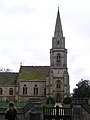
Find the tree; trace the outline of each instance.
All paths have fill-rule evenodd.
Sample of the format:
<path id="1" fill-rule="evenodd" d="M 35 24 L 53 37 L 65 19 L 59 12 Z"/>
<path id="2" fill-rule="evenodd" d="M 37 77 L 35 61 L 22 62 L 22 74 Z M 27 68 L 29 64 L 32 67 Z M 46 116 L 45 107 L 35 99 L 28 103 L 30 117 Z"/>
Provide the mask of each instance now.
<path id="1" fill-rule="evenodd" d="M 64 104 L 71 104 L 72 102 L 72 101 L 71 97 L 65 97 L 63 101 Z"/>
<path id="2" fill-rule="evenodd" d="M 8 68 L 0 68 L 0 72 L 10 72 L 13 71 Z"/>
<path id="3" fill-rule="evenodd" d="M 82 80 L 78 82 L 80 83 L 76 84 L 77 88 L 76 87 L 73 91 L 73 97 L 76 98 L 89 98 L 90 96 L 90 81 L 89 80 L 85 80 L 81 79 Z"/>
<path id="4" fill-rule="evenodd" d="M 53 97 L 49 96 L 46 100 L 46 104 L 50 104 L 55 105 L 55 102 Z"/>

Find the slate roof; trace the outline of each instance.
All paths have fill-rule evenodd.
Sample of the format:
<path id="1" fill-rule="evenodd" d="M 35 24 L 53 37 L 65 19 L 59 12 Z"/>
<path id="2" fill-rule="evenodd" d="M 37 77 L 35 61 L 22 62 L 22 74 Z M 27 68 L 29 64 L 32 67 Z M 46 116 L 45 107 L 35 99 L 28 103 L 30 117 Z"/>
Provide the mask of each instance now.
<path id="1" fill-rule="evenodd" d="M 50 66 L 21 66 L 19 73 L 19 79 L 22 80 L 46 80 L 46 77 L 50 69 Z"/>
<path id="2" fill-rule="evenodd" d="M 3 85 L 15 85 L 15 81 L 17 80 L 18 73 L 6 72 L 0 72 L 0 86 Z"/>

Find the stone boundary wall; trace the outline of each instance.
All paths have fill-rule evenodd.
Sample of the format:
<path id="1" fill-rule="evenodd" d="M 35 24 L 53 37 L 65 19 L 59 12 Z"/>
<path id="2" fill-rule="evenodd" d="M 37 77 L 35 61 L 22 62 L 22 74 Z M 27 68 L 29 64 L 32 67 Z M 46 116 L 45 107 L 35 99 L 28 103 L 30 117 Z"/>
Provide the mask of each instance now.
<path id="1" fill-rule="evenodd" d="M 23 114 L 22 109 L 18 109 L 17 120 L 27 120 L 25 118 L 25 114 Z M 5 108 L 0 108 L 0 120 L 5 120 L 5 116 L 6 112 L 7 109 Z M 28 120 L 30 120 L 29 117 Z"/>
<path id="2" fill-rule="evenodd" d="M 25 117 L 25 113 L 24 115 L 22 109 L 21 109 L 16 110 L 18 111 L 17 118 L 17 120 L 26 120 Z M 7 108 L 0 108 L 0 120 L 5 120 L 5 116 Z M 29 118 L 28 120 L 30 120 Z"/>
<path id="3" fill-rule="evenodd" d="M 43 114 L 42 110 L 42 106 L 40 105 L 34 105 L 34 106 L 26 111 L 22 108 L 18 108 L 17 111 L 18 112 L 17 116 L 17 120 L 30 120 L 30 113 L 31 113 L 36 111 L 36 115 L 40 110 L 41 115 L 40 113 L 40 120 L 42 120 L 42 115 L 43 117 L 42 112 Z M 5 116 L 7 108 L 0 108 L 0 120 L 5 120 Z"/>
<path id="4" fill-rule="evenodd" d="M 18 114 L 17 119 L 18 120 L 27 120 L 24 118 L 24 114 L 20 113 L 22 114 Z M 0 120 L 5 120 L 5 113 L 0 113 Z M 29 117 L 28 120 L 30 120 Z"/>
<path id="5" fill-rule="evenodd" d="M 90 113 L 89 113 L 80 105 L 73 105 L 73 111 L 72 116 L 73 114 L 73 120 L 90 120 Z"/>

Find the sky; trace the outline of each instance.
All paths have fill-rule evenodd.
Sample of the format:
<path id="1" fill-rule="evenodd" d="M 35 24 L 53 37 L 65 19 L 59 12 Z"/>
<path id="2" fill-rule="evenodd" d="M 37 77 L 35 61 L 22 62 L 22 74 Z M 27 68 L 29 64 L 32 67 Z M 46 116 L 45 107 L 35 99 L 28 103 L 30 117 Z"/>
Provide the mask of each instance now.
<path id="1" fill-rule="evenodd" d="M 62 25 L 63 32 L 65 39 L 66 44 L 65 46 L 68 51 L 67 58 L 67 62 L 68 70 L 70 78 L 70 92 L 72 92 L 78 82 L 82 79 L 86 79 L 90 80 L 90 68 L 89 70 L 90 64 L 90 53 L 89 55 L 90 49 L 90 0 L 0 0 L 0 68 L 5 68 L 5 69 L 9 68 L 10 70 L 14 72 L 18 72 L 21 64 L 21 62 L 23 66 L 29 65 L 27 66 L 46 66 L 50 65 L 50 50 L 52 46 L 52 38 L 54 35 L 55 26 L 58 7 L 59 7 Z"/>

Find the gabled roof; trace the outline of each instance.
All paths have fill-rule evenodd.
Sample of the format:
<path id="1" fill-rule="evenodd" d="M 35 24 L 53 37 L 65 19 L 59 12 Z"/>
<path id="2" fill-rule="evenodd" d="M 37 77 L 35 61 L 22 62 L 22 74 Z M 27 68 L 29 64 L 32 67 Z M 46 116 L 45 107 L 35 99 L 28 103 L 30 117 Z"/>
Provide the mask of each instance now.
<path id="1" fill-rule="evenodd" d="M 51 66 L 21 66 L 19 74 L 19 78 L 17 79 L 22 80 L 46 80 L 46 77 L 49 71 L 50 67 Z"/>
<path id="2" fill-rule="evenodd" d="M 15 81 L 17 80 L 18 73 L 6 72 L 0 72 L 0 85 L 15 85 Z"/>

